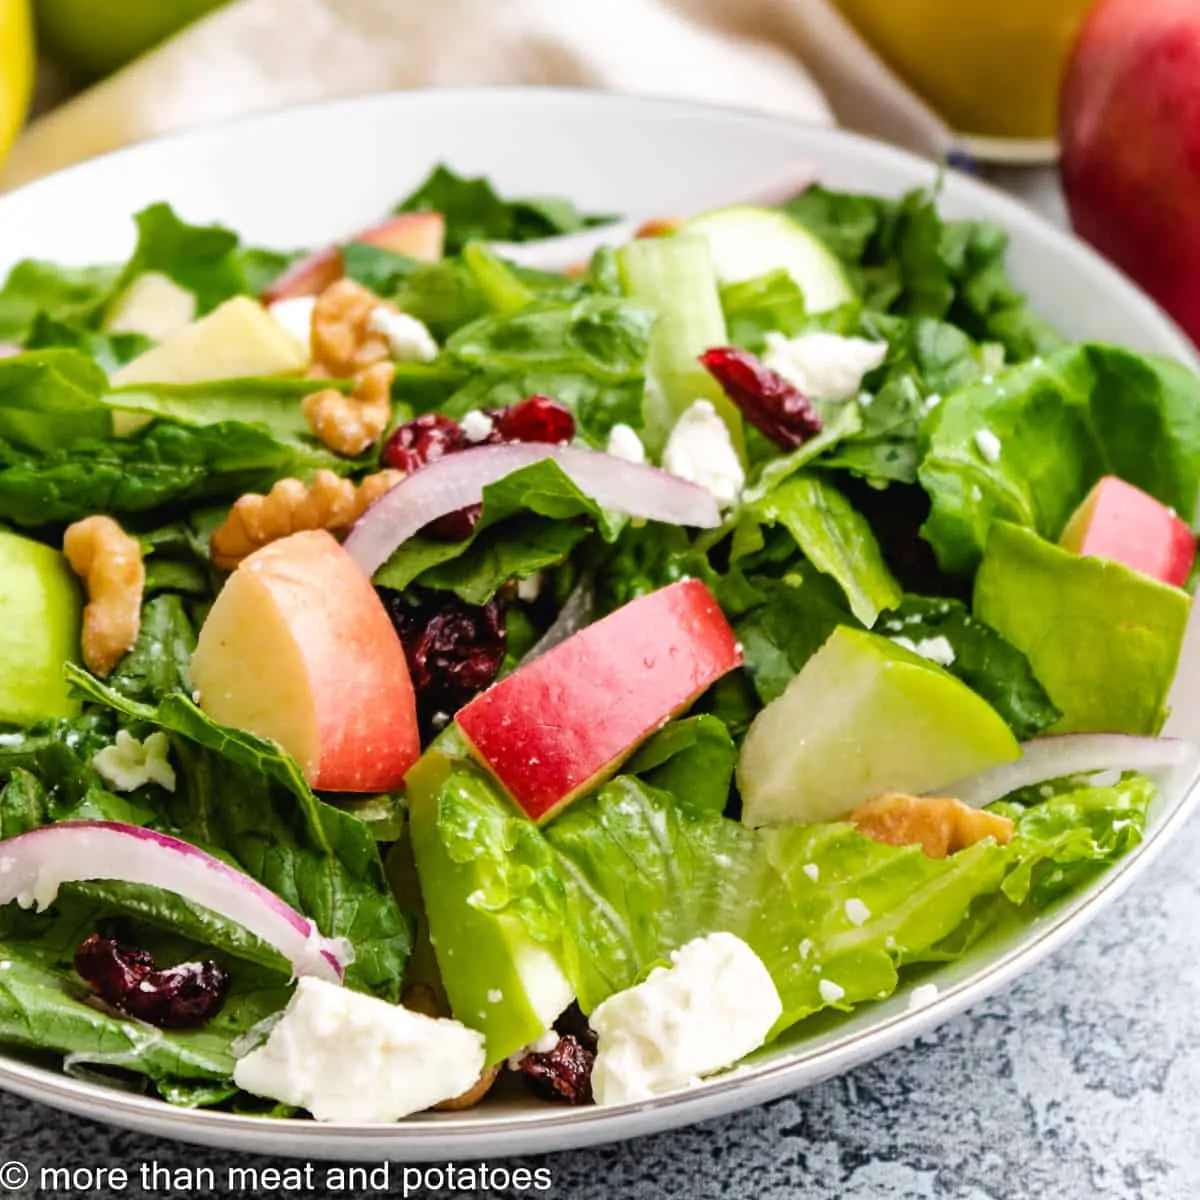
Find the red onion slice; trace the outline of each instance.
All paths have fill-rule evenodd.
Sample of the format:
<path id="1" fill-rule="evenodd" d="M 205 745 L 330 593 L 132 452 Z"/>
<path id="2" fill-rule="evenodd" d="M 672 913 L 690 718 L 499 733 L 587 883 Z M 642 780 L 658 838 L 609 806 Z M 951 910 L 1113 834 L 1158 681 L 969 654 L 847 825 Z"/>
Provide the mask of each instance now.
<path id="1" fill-rule="evenodd" d="M 562 271 L 588 262 L 598 249 L 619 247 L 635 238 L 642 226 L 661 218 L 670 206 L 658 212 L 621 220 L 575 233 L 518 243 L 496 241 L 489 243 L 490 249 L 508 261 L 529 268 L 550 271 Z M 704 203 L 686 202 L 670 213 L 673 219 L 683 219 L 735 204 L 769 206 L 781 204 L 799 194 L 813 182 L 813 173 L 793 170 L 784 175 L 764 182 L 756 188 L 738 187 L 718 196 L 712 195 Z"/>
<path id="2" fill-rule="evenodd" d="M 313 975 L 338 984 L 354 955 L 347 941 L 323 936 L 315 924 L 251 877 L 182 840 L 140 827 L 116 822 L 82 820 L 49 825 L 0 841 L 0 905 L 16 901 L 22 908 L 49 906 L 63 883 L 99 880 L 112 880 L 161 888 L 233 921 L 269 944 L 289 961 L 296 976 Z"/>
<path id="3" fill-rule="evenodd" d="M 1016 761 L 985 772 L 946 788 L 937 789 L 937 794 L 953 796 L 973 807 L 983 807 L 1019 789 L 1057 778 L 1107 770 L 1157 771 L 1180 767 L 1197 761 L 1197 745 L 1179 739 L 1113 734 L 1066 734 L 1035 739 L 1022 744 L 1022 757 Z"/>
<path id="4" fill-rule="evenodd" d="M 371 576 L 399 546 L 436 518 L 482 501 L 484 488 L 517 470 L 552 458 L 582 491 L 603 508 L 635 517 L 671 524 L 713 529 L 721 522 L 717 503 L 709 491 L 652 466 L 636 464 L 596 451 L 541 444 L 515 443 L 481 446 L 446 456 L 412 473 L 373 504 L 354 527 L 343 545 L 363 570 Z"/>

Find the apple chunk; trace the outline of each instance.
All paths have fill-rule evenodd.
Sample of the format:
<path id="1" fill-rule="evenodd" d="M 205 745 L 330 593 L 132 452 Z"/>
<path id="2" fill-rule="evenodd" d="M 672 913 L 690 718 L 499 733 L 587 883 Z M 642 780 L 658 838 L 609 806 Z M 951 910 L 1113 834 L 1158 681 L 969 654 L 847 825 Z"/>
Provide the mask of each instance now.
<path id="1" fill-rule="evenodd" d="M 742 657 L 733 632 L 711 593 L 700 581 L 684 581 L 639 598 L 569 638 L 483 693 L 457 713 L 457 723 L 475 755 L 487 765 L 518 805 L 532 820 L 542 822 L 611 772 L 649 735 L 685 708 L 722 675 L 741 664 Z"/>
<path id="2" fill-rule="evenodd" d="M 201 630 L 190 669 L 204 711 L 217 721 L 275 740 L 296 759 L 313 787 L 331 791 L 372 792 L 397 789 L 420 753 L 414 695 L 403 648 L 369 580 L 330 534 L 318 531 L 298 533 L 262 548 L 243 561 L 225 585 Z"/>
<path id="3" fill-rule="evenodd" d="M 1081 555 L 1113 560 L 1174 586 L 1183 586 L 1188 579 L 1196 554 L 1196 542 L 1189 525 L 1168 508 L 1143 491 L 1115 476 L 1106 476 L 1098 482 L 1070 519 L 1060 539 L 1060 546 Z"/>
<path id="4" fill-rule="evenodd" d="M 441 214 L 433 212 L 399 214 L 379 225 L 360 231 L 346 241 L 364 243 L 423 261 L 436 261 L 442 257 L 446 223 Z M 263 302 L 268 305 L 284 299 L 319 294 L 343 275 L 343 263 L 340 249 L 336 246 L 328 246 L 300 259 L 280 275 L 263 294 Z"/>

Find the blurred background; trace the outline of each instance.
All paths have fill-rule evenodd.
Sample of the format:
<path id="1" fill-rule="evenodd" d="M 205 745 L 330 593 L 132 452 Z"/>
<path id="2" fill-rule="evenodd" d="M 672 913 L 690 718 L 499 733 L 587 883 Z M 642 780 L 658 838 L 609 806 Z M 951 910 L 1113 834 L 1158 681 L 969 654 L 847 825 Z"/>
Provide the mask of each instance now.
<path id="1" fill-rule="evenodd" d="M 1200 334 L 1200 233 L 1193 215 L 1200 200 L 1200 0 L 436 0 L 0 0 L 0 190 L 129 142 L 242 113 L 354 93 L 412 87 L 514 84 L 574 86 L 695 98 L 852 128 L 937 158 L 948 157 L 1055 205 L 1059 172 L 1074 228 L 1146 287 L 1194 335 Z"/>

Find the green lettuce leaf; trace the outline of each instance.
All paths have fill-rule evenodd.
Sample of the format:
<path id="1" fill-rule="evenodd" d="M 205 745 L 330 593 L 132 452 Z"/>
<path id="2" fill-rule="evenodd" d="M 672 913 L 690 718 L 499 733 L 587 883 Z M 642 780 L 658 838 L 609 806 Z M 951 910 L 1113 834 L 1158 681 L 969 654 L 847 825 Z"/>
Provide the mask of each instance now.
<path id="1" fill-rule="evenodd" d="M 965 575 L 978 564 L 991 522 L 1003 519 L 1029 528 L 1054 541 L 1071 514 L 1102 474 L 1117 474 L 1181 513 L 1195 513 L 1200 492 L 1200 378 L 1181 364 L 1104 346 L 1080 345 L 1005 371 L 989 383 L 981 382 L 948 396 L 925 424 L 919 478 L 933 505 L 923 531 L 944 570 Z M 994 463 L 980 450 L 980 431 L 990 432 L 1000 443 Z"/>
<path id="2" fill-rule="evenodd" d="M 24 346 L 40 315 L 61 324 L 93 328 L 120 274 L 120 266 L 106 266 L 74 268 L 27 258 L 13 267 L 0 291 L 0 340 Z"/>
<path id="3" fill-rule="evenodd" d="M 18 451 L 47 454 L 79 438 L 108 436 L 112 430 L 112 417 L 97 400 L 108 383 L 103 371 L 83 355 L 73 350 L 47 349 L 0 359 L 0 438 Z"/>
<path id="4" fill-rule="evenodd" d="M 60 348 L 76 350 L 86 355 L 104 371 L 110 373 L 139 355 L 153 344 L 150 338 L 138 333 L 122 333 L 110 334 L 98 332 L 83 325 L 56 320 L 40 312 L 33 323 L 25 343 L 28 350 Z"/>
<path id="5" fill-rule="evenodd" d="M 469 604 L 484 604 L 509 578 L 523 578 L 560 561 L 596 527 L 611 540 L 619 527 L 588 497 L 582 493 L 556 463 L 546 460 L 518 470 L 484 489 L 483 510 L 471 537 L 455 542 L 419 535 L 400 546 L 374 576 L 375 585 L 403 591 L 416 581 L 425 587 L 453 591 Z"/>
<path id="6" fill-rule="evenodd" d="M 175 692 L 190 694 L 192 690 L 189 672 L 191 655 L 196 643 L 196 634 L 180 596 L 169 592 L 151 598 L 143 605 L 137 641 L 108 678 L 109 687 L 130 699 L 154 704 Z"/>
<path id="7" fill-rule="evenodd" d="M 921 188 L 897 199 L 832 191 L 815 185 L 784 207 L 826 242 L 847 268 L 868 308 L 909 316 L 928 316 L 945 320 L 979 342 L 999 342 L 1012 362 L 1051 352 L 1063 343 L 1059 335 L 1030 309 L 1024 296 L 1013 286 L 1006 269 L 1007 234 L 989 222 L 943 220 L 937 212 L 934 193 Z"/>
<path id="8" fill-rule="evenodd" d="M 130 700 L 74 667 L 68 669 L 71 682 L 86 699 L 107 709 L 138 731 L 160 729 L 168 733 L 179 786 L 171 793 L 153 788 L 151 825 L 224 855 L 312 920 L 326 935 L 346 937 L 355 948 L 355 962 L 347 969 L 347 981 L 357 987 L 395 999 L 411 945 L 411 928 L 388 887 L 376 844 L 368 827 L 354 816 L 316 798 L 293 760 L 276 745 L 248 733 L 216 725 L 182 694 L 169 695 L 156 707 Z"/>
<path id="9" fill-rule="evenodd" d="M 1069 891 L 1075 890 L 1141 843 L 1154 788 L 1146 777 L 1131 775 L 1111 787 L 1076 787 L 1037 803 L 1001 802 L 990 806 L 990 811 L 1012 818 L 1017 828 L 1009 849 L 1013 862 L 1003 882 L 1003 893 L 1014 903 L 1040 908 Z"/>
<path id="10" fill-rule="evenodd" d="M 446 254 L 456 254 L 469 242 L 477 240 L 519 242 L 569 233 L 612 219 L 605 216 L 584 214 L 566 199 L 548 197 L 505 200 L 498 195 L 488 180 L 457 175 L 444 165 L 438 165 L 414 191 L 397 205 L 395 212 L 438 211 L 446 219 Z"/>
<path id="11" fill-rule="evenodd" d="M 734 559 L 762 546 L 762 532 L 748 532 L 748 521 L 785 527 L 802 554 L 819 570 L 835 579 L 845 592 L 851 612 L 869 629 L 882 611 L 896 606 L 902 598 L 902 591 L 887 568 L 869 525 L 836 488 L 817 473 L 797 473 L 763 497 L 747 506 L 742 512 L 741 545 L 735 536 Z"/>
<path id="12" fill-rule="evenodd" d="M 202 315 L 234 296 L 242 294 L 257 295 L 285 268 L 294 256 L 263 250 L 243 248 L 236 233 L 219 225 L 197 226 L 184 222 L 165 202 L 148 206 L 134 217 L 138 238 L 134 253 L 123 267 L 112 292 L 115 297 L 139 276 L 151 272 L 161 273 L 195 296 L 198 315 Z"/>
<path id="13" fill-rule="evenodd" d="M 727 802 L 737 756 L 737 749 L 726 725 L 716 716 L 703 714 L 671 722 L 649 739 L 624 766 L 624 773 L 640 777 L 649 786 L 673 794 L 681 805 L 699 812 L 723 812 Z"/>

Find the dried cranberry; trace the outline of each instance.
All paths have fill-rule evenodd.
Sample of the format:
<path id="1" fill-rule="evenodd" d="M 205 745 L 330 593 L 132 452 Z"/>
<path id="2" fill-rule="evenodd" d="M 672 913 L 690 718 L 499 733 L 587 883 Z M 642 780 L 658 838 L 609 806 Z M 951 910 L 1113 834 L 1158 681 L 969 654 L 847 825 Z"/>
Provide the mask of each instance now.
<path id="1" fill-rule="evenodd" d="M 535 1094 L 546 1100 L 561 1100 L 573 1105 L 583 1104 L 592 1102 L 591 1076 L 596 1054 L 582 1045 L 578 1038 L 570 1034 L 561 1035 L 554 1048 L 546 1052 L 535 1052 L 525 1055 L 518 1064 L 518 1070 L 524 1075 L 526 1083 Z"/>
<path id="2" fill-rule="evenodd" d="M 475 504 L 445 514 L 426 525 L 422 532 L 443 541 L 463 541 L 472 534 L 482 512 L 482 504 Z"/>
<path id="3" fill-rule="evenodd" d="M 559 444 L 570 442 L 575 434 L 575 420 L 570 410 L 557 401 L 544 395 L 535 394 L 508 407 L 487 412 L 493 421 L 493 430 L 488 440 L 492 442 L 513 442 Z"/>
<path id="4" fill-rule="evenodd" d="M 200 1024 L 216 1013 L 226 996 L 230 983 L 229 973 L 213 961 L 184 963 L 158 971 L 152 955 L 143 950 L 121 946 L 114 940 L 93 933 L 78 947 L 75 957 L 75 970 L 108 1003 L 134 1017 L 163 1028 L 186 1028 Z"/>
<path id="5" fill-rule="evenodd" d="M 820 432 L 822 425 L 820 416 L 810 399 L 780 374 L 765 366 L 756 356 L 735 348 L 711 348 L 700 356 L 700 361 L 750 423 L 783 450 L 793 450 Z"/>
<path id="6" fill-rule="evenodd" d="M 459 423 L 438 413 L 426 413 L 398 426 L 388 439 L 382 451 L 383 462 L 387 467 L 410 473 L 430 463 L 470 445 Z"/>
<path id="7" fill-rule="evenodd" d="M 379 590 L 404 647 L 412 680 L 423 716 L 454 712 L 493 682 L 503 661 L 506 645 L 506 627 L 502 605 L 497 598 L 482 606 L 470 605 L 449 594 L 416 607 L 407 603 L 401 593 L 388 589 Z"/>

